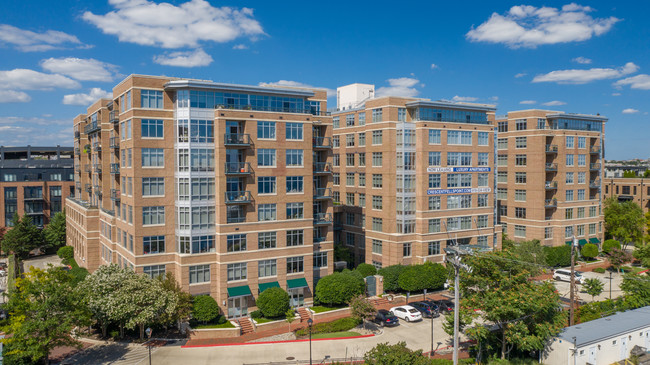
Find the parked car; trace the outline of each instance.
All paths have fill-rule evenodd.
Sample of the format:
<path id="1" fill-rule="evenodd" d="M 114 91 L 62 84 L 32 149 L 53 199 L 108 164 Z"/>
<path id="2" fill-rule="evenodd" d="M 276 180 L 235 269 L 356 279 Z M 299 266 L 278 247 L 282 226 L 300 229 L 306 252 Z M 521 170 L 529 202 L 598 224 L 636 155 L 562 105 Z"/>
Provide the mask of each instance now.
<path id="1" fill-rule="evenodd" d="M 392 314 L 387 310 L 382 309 L 378 311 L 374 320 L 374 322 L 379 324 L 383 326 L 395 326 L 399 324 L 399 320 L 396 316 Z"/>
<path id="2" fill-rule="evenodd" d="M 447 314 L 453 313 L 454 308 L 454 304 L 451 300 L 443 299 L 444 300 L 439 300 L 434 302 L 439 308 L 439 312 L 446 315 Z"/>
<path id="3" fill-rule="evenodd" d="M 571 279 L 571 272 L 570 270 L 562 269 L 556 269 L 558 270 L 554 270 L 553 277 L 553 279 L 561 281 L 570 281 Z M 584 284 L 585 278 L 580 271 L 575 271 L 575 279 L 576 283 L 580 284 Z"/>
<path id="4" fill-rule="evenodd" d="M 399 306 L 391 308 L 390 311 L 393 315 L 397 316 L 398 318 L 406 320 L 407 322 L 416 321 L 422 320 L 422 314 L 418 310 L 413 307 L 409 305 L 402 305 L 404 306 Z"/>
<path id="5" fill-rule="evenodd" d="M 423 317 L 428 318 L 435 318 L 440 316 L 439 310 L 437 305 L 430 303 L 426 301 L 420 301 L 416 302 L 412 302 L 408 304 L 419 311 Z"/>

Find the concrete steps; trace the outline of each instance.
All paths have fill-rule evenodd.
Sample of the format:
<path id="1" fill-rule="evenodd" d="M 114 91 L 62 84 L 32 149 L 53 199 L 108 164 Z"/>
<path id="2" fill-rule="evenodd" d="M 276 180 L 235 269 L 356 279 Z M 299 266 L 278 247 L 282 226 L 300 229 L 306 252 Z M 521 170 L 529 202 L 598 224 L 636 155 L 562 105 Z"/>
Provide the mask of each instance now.
<path id="1" fill-rule="evenodd" d="M 297 310 L 300 317 L 300 322 L 302 323 L 304 322 L 305 324 L 310 317 L 310 314 L 308 310 L 305 308 L 298 308 L 298 310 Z"/>
<path id="2" fill-rule="evenodd" d="M 248 318 L 242 318 L 238 320 L 238 322 L 241 328 L 241 334 L 244 335 L 250 333 L 255 332 L 255 330 L 252 323 L 251 322 Z"/>

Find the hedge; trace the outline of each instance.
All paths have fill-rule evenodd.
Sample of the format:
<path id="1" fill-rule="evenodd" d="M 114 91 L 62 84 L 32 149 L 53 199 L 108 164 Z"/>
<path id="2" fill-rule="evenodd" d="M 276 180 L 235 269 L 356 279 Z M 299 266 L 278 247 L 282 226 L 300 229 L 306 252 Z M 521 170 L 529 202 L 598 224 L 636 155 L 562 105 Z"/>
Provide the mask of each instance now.
<path id="1" fill-rule="evenodd" d="M 72 259 L 74 256 L 74 250 L 72 246 L 62 246 L 64 247 L 60 247 L 57 251 L 57 256 L 61 258 L 62 259 Z"/>
<path id="2" fill-rule="evenodd" d="M 192 314 L 192 318 L 198 321 L 205 323 L 210 322 L 219 317 L 219 312 L 220 312 L 218 304 L 214 298 L 208 295 L 200 295 L 195 297 L 193 301 Z"/>
<path id="3" fill-rule="evenodd" d="M 612 249 L 621 249 L 621 245 L 620 244 L 617 240 L 611 239 L 609 239 L 604 242 L 602 246 L 602 251 L 609 254 Z"/>
<path id="4" fill-rule="evenodd" d="M 263 291 L 258 297 L 256 301 L 257 306 L 264 316 L 266 318 L 276 318 L 285 314 L 290 307 L 290 298 L 288 294 L 284 289 L 277 287 L 272 287 Z"/>
<path id="5" fill-rule="evenodd" d="M 347 331 L 361 324 L 361 321 L 350 317 L 346 317 L 330 322 L 319 323 L 315 324 L 312 328 L 312 334 L 319 333 L 329 333 Z M 309 328 L 305 327 L 296 331 L 296 336 L 304 336 L 309 334 Z"/>
<path id="6" fill-rule="evenodd" d="M 372 265 L 365 263 L 360 263 L 355 270 L 355 271 L 359 272 L 365 279 L 365 277 L 375 275 L 377 272 L 376 268 Z"/>
<path id="7" fill-rule="evenodd" d="M 399 285 L 399 275 L 408 267 L 403 265 L 393 265 L 380 269 L 377 273 L 383 277 L 383 285 L 384 291 L 391 292 L 397 292 L 401 290 L 401 288 Z"/>
<path id="8" fill-rule="evenodd" d="M 343 272 L 331 274 L 320 279 L 317 284 L 315 290 L 315 298 L 319 303 L 333 305 L 345 304 L 349 302 L 352 297 L 366 293 L 365 292 L 365 283 L 359 272 L 351 272 L 348 270 L 344 270 Z"/>

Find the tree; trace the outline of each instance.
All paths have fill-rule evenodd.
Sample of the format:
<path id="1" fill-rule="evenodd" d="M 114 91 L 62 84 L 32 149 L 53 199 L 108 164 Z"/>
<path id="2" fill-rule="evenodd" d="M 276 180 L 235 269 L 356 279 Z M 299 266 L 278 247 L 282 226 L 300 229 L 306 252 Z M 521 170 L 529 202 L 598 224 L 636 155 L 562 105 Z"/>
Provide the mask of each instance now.
<path id="1" fill-rule="evenodd" d="M 364 356 L 365 364 L 372 365 L 426 365 L 430 363 L 430 360 L 422 354 L 422 350 L 413 351 L 406 347 L 406 343 L 402 341 L 394 345 L 390 345 L 387 343 L 380 343 L 369 351 Z"/>
<path id="2" fill-rule="evenodd" d="M 334 273 L 324 277 L 319 280 L 316 286 L 315 293 L 316 299 L 321 303 L 325 303 L 331 305 L 336 305 L 345 304 L 349 302 L 351 298 L 357 295 L 361 295 L 365 293 L 365 283 L 362 277 L 357 273 L 347 271 L 339 273 Z"/>
<path id="3" fill-rule="evenodd" d="M 383 285 L 384 291 L 393 292 L 401 291 L 401 287 L 399 285 L 399 277 L 401 273 L 405 270 L 407 266 L 401 265 L 393 265 L 380 269 L 377 273 L 383 277 Z"/>
<path id="4" fill-rule="evenodd" d="M 637 176 L 636 172 L 631 170 L 627 171 L 623 171 L 623 178 L 636 178 Z"/>
<path id="5" fill-rule="evenodd" d="M 643 238 L 643 228 L 645 221 L 643 210 L 635 203 L 630 201 L 619 203 L 616 197 L 610 197 L 604 201 L 604 215 L 606 231 L 613 237 L 625 246 L 631 242 L 640 242 Z"/>
<path id="6" fill-rule="evenodd" d="M 571 246 L 567 245 L 562 245 L 564 246 L 550 247 L 546 246 L 542 248 L 545 255 L 546 265 L 553 267 L 564 267 L 570 265 L 571 259 Z"/>
<path id="7" fill-rule="evenodd" d="M 597 278 L 588 278 L 582 286 L 586 293 L 592 296 L 592 302 L 594 301 L 594 297 L 599 295 L 603 292 L 604 288 L 604 283 L 600 280 Z"/>
<path id="8" fill-rule="evenodd" d="M 62 247 L 66 245 L 66 220 L 65 211 L 55 213 L 55 215 L 48 224 L 43 231 L 46 246 L 50 248 L 55 248 Z"/>
<path id="9" fill-rule="evenodd" d="M 71 246 L 62 246 L 64 247 L 60 247 L 57 251 L 57 256 L 61 258 L 62 259 L 70 259 L 74 258 L 74 248 Z"/>
<path id="10" fill-rule="evenodd" d="M 220 310 L 217 302 L 212 296 L 208 295 L 201 295 L 194 297 L 193 301 L 192 312 L 192 318 L 200 322 L 207 323 L 212 321 L 217 318 L 220 314 Z"/>
<path id="11" fill-rule="evenodd" d="M 164 289 L 175 294 L 178 299 L 175 310 L 172 315 L 168 316 L 164 313 L 161 316 L 161 321 L 163 324 L 175 322 L 177 323 L 179 330 L 181 321 L 188 319 L 192 312 L 193 307 L 192 303 L 193 299 L 192 295 L 182 289 L 171 272 L 166 272 L 164 277 L 161 275 L 157 277 Z"/>
<path id="12" fill-rule="evenodd" d="M 404 290 L 408 292 L 414 292 L 423 290 L 425 287 L 424 280 L 423 282 L 424 276 L 421 265 L 410 265 L 405 268 L 399 276 L 398 282 L 400 287 Z"/>
<path id="13" fill-rule="evenodd" d="M 585 244 L 581 250 L 581 255 L 586 258 L 591 259 L 593 259 L 598 256 L 599 252 L 598 247 L 594 244 L 588 243 L 586 244 Z"/>
<path id="14" fill-rule="evenodd" d="M 377 272 L 376 268 L 372 265 L 365 263 L 360 263 L 355 270 L 359 272 L 364 279 L 365 277 L 375 275 Z"/>
<path id="15" fill-rule="evenodd" d="M 349 265 L 354 262 L 354 257 L 352 251 L 347 247 L 342 244 L 336 244 L 334 247 L 334 257 L 335 261 L 344 261 L 347 263 L 348 267 L 352 267 Z"/>
<path id="16" fill-rule="evenodd" d="M 617 240 L 613 239 L 608 239 L 610 240 L 606 240 L 603 244 L 603 248 L 602 249 L 605 253 L 609 254 L 612 249 L 621 249 L 621 245 L 620 244 Z"/>
<path id="17" fill-rule="evenodd" d="M 442 265 L 438 263 L 425 262 L 425 263 L 421 265 L 421 274 L 424 276 L 420 279 L 423 281 L 423 289 L 434 290 L 443 288 L 448 276 L 448 270 Z"/>
<path id="18" fill-rule="evenodd" d="M 609 253 L 608 259 L 611 265 L 620 273 L 620 267 L 632 260 L 632 256 L 627 252 L 620 249 L 611 249 Z"/>
<path id="19" fill-rule="evenodd" d="M 290 307 L 290 298 L 287 292 L 283 289 L 279 287 L 272 287 L 263 291 L 258 297 L 256 301 L 257 306 L 262 313 L 267 318 L 276 318 L 285 314 Z"/>
<path id="20" fill-rule="evenodd" d="M 647 268 L 650 267 L 650 243 L 645 243 L 647 244 L 643 245 L 636 246 L 633 255 L 636 260 L 640 261 L 643 266 Z"/>
<path id="21" fill-rule="evenodd" d="M 528 241 L 524 241 L 517 243 L 513 241 L 508 250 L 517 260 L 528 262 L 539 265 L 543 265 L 543 266 L 547 264 L 546 259 L 547 254 L 539 240 L 532 240 Z"/>
<path id="22" fill-rule="evenodd" d="M 352 317 L 364 323 L 364 329 L 365 327 L 366 321 L 369 321 L 373 319 L 377 313 L 376 308 L 368 301 L 366 297 L 362 295 L 359 295 L 352 298 L 349 303 Z"/>
<path id="23" fill-rule="evenodd" d="M 293 308 L 290 308 L 286 311 L 285 315 L 285 319 L 286 321 L 289 325 L 289 329 L 291 332 L 291 324 L 295 319 L 295 312 Z"/>
<path id="24" fill-rule="evenodd" d="M 650 177 L 650 170 L 645 170 L 647 171 L 644 171 L 643 177 L 646 178 Z"/>
<path id="25" fill-rule="evenodd" d="M 43 241 L 42 236 L 42 231 L 34 225 L 31 218 L 26 215 L 21 218 L 15 213 L 12 222 L 12 228 L 4 235 L 3 242 L 3 251 L 6 253 L 13 253 L 22 258 L 27 257 L 28 253 L 34 249 L 41 246 Z"/>
<path id="26" fill-rule="evenodd" d="M 650 305 L 650 278 L 641 276 L 634 274 L 626 274 L 624 277 L 620 287 L 626 294 L 625 298 L 631 308 L 637 308 Z"/>
<path id="27" fill-rule="evenodd" d="M 90 314 L 73 289 L 70 282 L 71 278 L 67 272 L 59 268 L 52 268 L 46 271 L 34 268 L 16 280 L 16 289 L 10 292 L 7 307 L 10 313 L 9 325 L 2 330 L 8 333 L 12 333 L 12 337 L 2 340 L 7 346 L 5 355 L 28 358 L 35 362 L 44 359 L 47 364 L 50 351 L 55 347 L 62 346 L 73 346 L 80 347 L 80 343 L 74 337 L 73 329 L 78 326 L 84 326 L 89 324 Z"/>

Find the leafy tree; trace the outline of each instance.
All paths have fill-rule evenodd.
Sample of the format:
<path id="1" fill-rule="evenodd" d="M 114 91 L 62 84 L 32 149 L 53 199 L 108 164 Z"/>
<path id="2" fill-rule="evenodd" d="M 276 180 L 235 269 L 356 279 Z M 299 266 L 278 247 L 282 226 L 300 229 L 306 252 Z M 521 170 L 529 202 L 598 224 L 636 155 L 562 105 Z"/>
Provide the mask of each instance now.
<path id="1" fill-rule="evenodd" d="M 585 244 L 581 250 L 581 255 L 589 259 L 593 259 L 598 256 L 599 252 L 598 247 L 594 244 L 589 243 Z"/>
<path id="2" fill-rule="evenodd" d="M 599 295 L 603 292 L 604 288 L 604 283 L 600 280 L 597 278 L 589 278 L 587 279 L 586 279 L 584 284 L 582 285 L 587 294 L 588 294 L 593 297 L 592 298 L 592 302 L 594 301 L 594 297 Z"/>
<path id="3" fill-rule="evenodd" d="M 324 303 L 332 305 L 336 305 L 348 303 L 353 296 L 357 295 L 361 295 L 365 293 L 365 283 L 362 277 L 357 273 L 346 271 L 339 273 L 335 273 L 324 277 L 319 280 L 316 286 L 315 293 L 316 298 L 320 303 Z"/>
<path id="4" fill-rule="evenodd" d="M 57 256 L 63 259 L 70 259 L 74 258 L 74 248 L 71 246 L 63 246 L 57 250 Z"/>
<path id="5" fill-rule="evenodd" d="M 644 171 L 643 177 L 646 178 L 650 177 L 650 170 L 645 170 L 647 171 Z"/>
<path id="6" fill-rule="evenodd" d="M 632 260 L 632 256 L 627 252 L 620 249 L 611 249 L 609 253 L 608 259 L 611 265 L 620 273 L 620 267 Z"/>
<path id="7" fill-rule="evenodd" d="M 349 265 L 354 262 L 354 257 L 352 252 L 351 249 L 341 244 L 338 244 L 334 245 L 334 260 L 337 261 L 345 261 L 348 265 L 348 267 L 352 267 Z"/>
<path id="8" fill-rule="evenodd" d="M 365 263 L 360 263 L 355 270 L 359 272 L 363 278 L 368 276 L 375 275 L 377 272 L 376 268 L 372 265 Z"/>
<path id="9" fill-rule="evenodd" d="M 620 287 L 626 294 L 625 300 L 626 299 L 631 308 L 636 308 L 650 305 L 650 278 L 632 274 L 626 274 L 624 277 Z"/>
<path id="10" fill-rule="evenodd" d="M 629 170 L 631 171 L 623 171 L 623 178 L 636 178 L 637 176 L 635 171 Z"/>
<path id="11" fill-rule="evenodd" d="M 161 322 L 164 324 L 175 322 L 180 326 L 180 322 L 190 317 L 193 307 L 192 303 L 193 297 L 187 292 L 182 290 L 182 289 L 176 280 L 172 272 L 166 272 L 164 278 L 162 275 L 157 277 L 164 289 L 175 294 L 178 299 L 176 307 L 172 315 L 168 316 L 164 313 L 161 316 Z"/>
<path id="12" fill-rule="evenodd" d="M 71 284 L 74 288 L 75 287 L 86 278 L 89 274 L 88 270 L 84 268 L 80 267 L 73 267 L 75 268 L 70 269 L 69 273 L 71 277 Z"/>
<path id="13" fill-rule="evenodd" d="M 636 260 L 640 261 L 643 266 L 647 268 L 648 267 L 650 267 L 650 243 L 645 243 L 647 244 L 643 245 L 636 246 L 633 255 Z"/>
<path id="14" fill-rule="evenodd" d="M 66 220 L 65 211 L 55 213 L 55 215 L 48 224 L 43 231 L 46 247 L 53 248 L 62 247 L 66 245 Z"/>
<path id="15" fill-rule="evenodd" d="M 546 259 L 547 253 L 544 249 L 539 240 L 532 240 L 528 241 L 523 241 L 518 243 L 512 242 L 509 246 L 511 247 L 507 250 L 518 260 L 528 262 L 539 265 L 546 265 L 547 263 Z M 504 246 L 504 250 L 506 249 Z"/>
<path id="16" fill-rule="evenodd" d="M 43 359 L 47 362 L 51 349 L 60 346 L 73 346 L 80 347 L 80 343 L 75 339 L 72 331 L 75 327 L 89 325 L 90 314 L 73 290 L 69 274 L 59 268 L 52 268 L 46 271 L 35 268 L 24 274 L 25 277 L 16 279 L 16 289 L 10 292 L 7 307 L 10 313 L 9 324 L 2 330 L 13 335 L 2 341 L 8 346 L 4 354 L 21 358 L 28 358 L 35 362 Z"/>
<path id="17" fill-rule="evenodd" d="M 206 323 L 210 322 L 217 318 L 220 314 L 220 310 L 217 302 L 212 296 L 208 295 L 201 295 L 194 297 L 193 301 L 192 312 L 192 317 L 196 320 L 201 322 Z"/>
<path id="18" fill-rule="evenodd" d="M 553 267 L 564 267 L 570 265 L 571 259 L 571 247 L 568 245 L 562 245 L 564 246 L 550 247 L 546 246 L 542 248 L 545 255 L 546 265 Z"/>
<path id="19" fill-rule="evenodd" d="M 621 249 L 621 245 L 617 240 L 613 239 L 610 239 L 603 242 L 603 246 L 602 251 L 608 254 L 609 254 L 612 249 Z"/>
<path id="20" fill-rule="evenodd" d="M 372 365 L 428 365 L 431 361 L 422 354 L 422 350 L 413 351 L 406 347 L 406 343 L 402 341 L 394 345 L 390 345 L 387 343 L 380 343 L 369 351 L 364 356 L 365 364 Z"/>
<path id="21" fill-rule="evenodd" d="M 285 319 L 286 321 L 289 325 L 289 329 L 291 332 L 291 324 L 295 319 L 295 312 L 293 308 L 290 308 L 286 311 L 285 315 Z"/>
<path id="22" fill-rule="evenodd" d="M 383 285 L 384 291 L 392 292 L 396 292 L 402 289 L 399 284 L 399 275 L 408 267 L 403 265 L 393 265 L 380 269 L 377 273 L 383 277 Z"/>
<path id="23" fill-rule="evenodd" d="M 370 303 L 366 297 L 362 295 L 359 295 L 352 298 L 349 304 L 352 318 L 354 318 L 364 323 L 364 328 L 367 321 L 372 320 L 375 316 L 377 312 L 376 308 Z"/>
<path id="24" fill-rule="evenodd" d="M 437 289 L 442 287 L 447 277 L 447 270 L 440 264 L 428 262 L 424 264 L 407 266 L 399 276 L 398 281 L 400 287 L 408 292 L 419 291 L 426 289 Z"/>
<path id="25" fill-rule="evenodd" d="M 22 258 L 26 257 L 31 250 L 41 246 L 43 242 L 41 230 L 33 224 L 32 219 L 26 215 L 21 218 L 15 213 L 12 222 L 13 227 L 4 235 L 3 242 L 3 251 L 6 253 L 13 253 Z"/>
<path id="26" fill-rule="evenodd" d="M 610 197 L 604 201 L 604 212 L 605 226 L 608 233 L 617 240 L 623 243 L 624 246 L 631 242 L 640 242 L 643 238 L 643 227 L 645 222 L 643 210 L 635 203 L 630 201 L 619 203 L 616 197 Z"/>
<path id="27" fill-rule="evenodd" d="M 290 307 L 290 298 L 288 294 L 284 289 L 277 287 L 272 287 L 263 291 L 258 297 L 256 301 L 257 306 L 266 318 L 276 318 L 285 314 Z"/>

